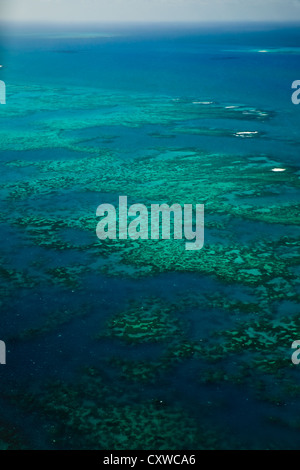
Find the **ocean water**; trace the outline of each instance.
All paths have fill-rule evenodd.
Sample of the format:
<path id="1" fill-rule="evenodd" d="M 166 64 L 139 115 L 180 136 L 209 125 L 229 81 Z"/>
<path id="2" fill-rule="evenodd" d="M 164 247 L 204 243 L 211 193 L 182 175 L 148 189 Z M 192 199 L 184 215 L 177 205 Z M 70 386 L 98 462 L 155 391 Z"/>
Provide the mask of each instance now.
<path id="1" fill-rule="evenodd" d="M 1 318 L 0 339 L 6 342 L 8 364 L 0 366 L 0 449 L 298 449 L 300 444 L 300 367 L 291 362 L 293 341 L 300 340 L 299 299 L 299 190 L 300 106 L 292 105 L 292 82 L 300 78 L 300 24 L 218 25 L 104 25 L 67 27 L 3 25 L 1 32 L 0 79 L 6 83 L 7 105 L 0 105 L 1 279 Z M 101 241 L 96 237 L 96 208 L 103 203 L 117 204 L 120 195 L 127 195 L 129 203 L 205 204 L 205 247 L 198 251 L 185 251 L 184 240 Z"/>

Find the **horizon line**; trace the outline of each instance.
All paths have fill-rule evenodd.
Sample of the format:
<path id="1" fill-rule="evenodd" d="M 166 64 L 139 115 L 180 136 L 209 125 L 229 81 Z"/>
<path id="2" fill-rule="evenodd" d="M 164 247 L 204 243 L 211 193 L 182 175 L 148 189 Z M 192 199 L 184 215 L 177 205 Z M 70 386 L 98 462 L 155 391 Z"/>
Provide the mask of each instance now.
<path id="1" fill-rule="evenodd" d="M 0 24 L 9 24 L 32 25 L 46 24 L 51 25 L 63 25 L 67 26 L 78 25 L 83 25 L 122 24 L 126 25 L 137 24 L 179 24 L 177 25 L 186 24 L 204 25 L 207 24 L 275 24 L 300 24 L 300 20 L 290 19 L 283 20 L 255 19 L 251 19 L 239 20 L 235 19 L 231 20 L 226 19 L 222 20 L 140 20 L 105 20 L 97 21 L 93 20 L 77 21 L 73 21 L 69 22 L 64 20 L 49 21 L 45 20 L 20 20 L 4 19 L 0 20 Z"/>

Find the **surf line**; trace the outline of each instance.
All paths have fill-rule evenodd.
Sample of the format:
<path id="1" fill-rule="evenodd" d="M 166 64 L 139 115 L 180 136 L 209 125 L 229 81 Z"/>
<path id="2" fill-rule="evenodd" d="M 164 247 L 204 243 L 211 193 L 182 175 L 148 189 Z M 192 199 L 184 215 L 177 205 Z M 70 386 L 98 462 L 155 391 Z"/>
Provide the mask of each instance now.
<path id="1" fill-rule="evenodd" d="M 145 240 L 157 240 L 162 239 L 167 240 L 171 240 L 171 213 L 173 216 L 173 236 L 174 240 L 182 240 L 183 236 L 189 241 L 185 243 L 185 250 L 200 250 L 204 244 L 204 204 L 196 204 L 194 216 L 193 204 L 184 204 L 182 209 L 181 204 L 174 204 L 170 206 L 167 204 L 151 204 L 150 213 L 150 217 L 147 207 L 143 204 L 133 204 L 128 208 L 127 196 L 119 196 L 118 218 L 117 211 L 114 205 L 105 203 L 97 207 L 96 216 L 102 218 L 97 225 L 96 231 L 97 237 L 101 240 L 111 239 L 128 240 L 126 239 L 136 240 L 140 239 Z M 133 220 L 128 220 L 128 217 L 133 218 Z M 148 226 L 150 221 L 151 228 Z"/>

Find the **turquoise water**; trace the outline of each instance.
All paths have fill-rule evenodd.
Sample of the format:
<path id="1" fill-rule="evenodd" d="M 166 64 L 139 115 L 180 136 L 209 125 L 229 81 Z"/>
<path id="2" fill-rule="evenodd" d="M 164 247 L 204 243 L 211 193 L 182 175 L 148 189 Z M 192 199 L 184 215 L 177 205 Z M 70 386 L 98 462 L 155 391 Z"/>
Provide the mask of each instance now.
<path id="1" fill-rule="evenodd" d="M 7 104 L 0 107 L 1 276 L 1 338 L 7 345 L 7 364 L 0 368 L 1 380 L 0 449 L 299 449 L 299 366 L 291 364 L 291 342 L 300 339 L 299 301 L 299 183 L 300 107 L 291 104 L 292 82 L 299 79 L 300 25 L 257 25 L 235 26 L 103 26 L 67 28 L 3 27 L 0 55 L 0 73 L 7 86 Z M 119 195 L 127 195 L 130 203 L 205 204 L 205 246 L 198 252 L 185 252 L 184 241 L 98 241 L 96 209 L 102 203 L 118 204 Z"/>

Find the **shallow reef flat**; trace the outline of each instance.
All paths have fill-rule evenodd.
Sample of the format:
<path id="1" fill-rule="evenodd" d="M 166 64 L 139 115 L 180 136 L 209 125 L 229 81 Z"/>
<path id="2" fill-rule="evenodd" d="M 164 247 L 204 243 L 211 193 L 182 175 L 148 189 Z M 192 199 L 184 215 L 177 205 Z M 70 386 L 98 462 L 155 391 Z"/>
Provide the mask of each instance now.
<path id="1" fill-rule="evenodd" d="M 93 139 L 87 139 L 85 146 L 74 136 L 70 137 L 69 132 L 103 126 L 137 128 L 147 125 L 160 125 L 174 136 L 180 132 L 197 132 L 203 135 L 247 137 L 260 137 L 258 131 L 248 130 L 246 126 L 250 124 L 267 122 L 274 117 L 274 112 L 238 105 L 231 107 L 221 103 L 195 101 L 194 97 L 175 99 L 167 96 L 135 95 L 128 95 L 81 88 L 74 89 L 31 86 L 11 85 L 8 97 L 8 104 L 5 108 L 5 113 L 0 107 L 0 118 L 4 118 L 2 129 L 0 133 L 0 150 L 26 150 L 52 148 L 66 148 L 74 151 L 79 147 L 82 151 L 97 147 L 93 146 Z M 242 121 L 246 127 L 244 132 L 238 128 L 231 130 L 206 127 L 201 129 L 189 130 L 187 125 L 185 130 L 181 128 L 177 130 L 178 125 L 186 122 L 190 125 L 194 122 L 202 121 L 207 119 L 213 120 Z M 14 118 L 18 119 L 17 126 Z"/>
<path id="2" fill-rule="evenodd" d="M 178 406 L 171 406 L 162 400 L 149 399 L 141 402 L 135 392 L 129 392 L 125 395 L 123 390 L 117 386 L 107 386 L 100 370 L 91 367 L 81 371 L 80 378 L 76 385 L 71 386 L 61 382 L 47 383 L 39 393 L 28 393 L 21 396 L 15 390 L 10 398 L 12 403 L 17 403 L 22 408 L 28 409 L 47 419 L 51 418 L 51 424 L 47 425 L 52 448 L 89 449 L 144 449 L 149 450 L 154 448 L 176 450 L 217 448 L 223 430 L 216 428 L 209 429 L 198 424 L 191 415 L 185 412 Z M 230 446 L 234 443 L 234 439 L 227 437 L 224 441 L 223 447 Z M 128 401 L 134 404 L 128 405 Z"/>
<path id="3" fill-rule="evenodd" d="M 37 378 L 34 385 L 24 369 L 10 379 L 10 387 L 1 394 L 7 407 L 26 417 L 33 434 L 25 440 L 26 431 L 12 412 L 0 419 L 0 448 L 30 448 L 33 442 L 39 442 L 38 447 L 71 449 L 154 449 L 276 448 L 287 445 L 281 441 L 281 428 L 289 429 L 290 447 L 297 448 L 300 424 L 294 417 L 298 411 L 299 391 L 289 348 L 299 333 L 299 166 L 285 163 L 276 155 L 276 142 L 272 153 L 258 153 L 250 146 L 258 140 L 271 142 L 273 134 L 268 131 L 277 115 L 273 110 L 260 109 L 240 103 L 224 104 L 192 96 L 177 97 L 102 91 L 82 88 L 75 89 L 11 85 L 9 104 L 4 112 L 0 107 L 1 192 L 2 200 L 0 223 L 5 235 L 1 250 L 1 302 L 3 326 L 12 347 L 22 357 L 27 353 Z M 186 252 L 184 242 L 176 240 L 98 240 L 96 236 L 96 207 L 104 202 L 117 203 L 119 195 L 127 195 L 130 203 L 144 203 L 148 209 L 152 203 L 205 204 L 205 242 L 203 250 Z M 204 138 L 247 144 L 247 151 L 210 152 L 203 149 Z M 241 406 L 255 416 L 255 427 L 263 430 L 263 435 L 237 426 Z M 178 139 L 194 137 L 193 145 L 181 145 Z M 42 441 L 37 439 L 33 429 L 42 430 Z M 157 137 L 171 136 L 170 145 Z"/>

